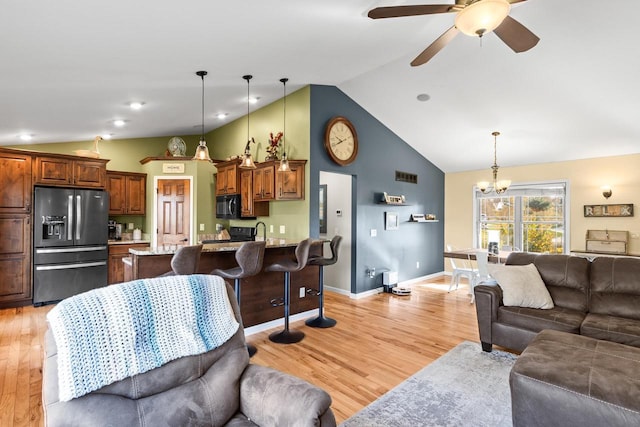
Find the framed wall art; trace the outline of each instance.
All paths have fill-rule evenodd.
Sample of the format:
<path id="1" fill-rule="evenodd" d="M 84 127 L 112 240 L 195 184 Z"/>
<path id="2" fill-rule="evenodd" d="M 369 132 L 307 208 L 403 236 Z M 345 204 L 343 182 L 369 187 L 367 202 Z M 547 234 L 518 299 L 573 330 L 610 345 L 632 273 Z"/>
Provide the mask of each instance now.
<path id="1" fill-rule="evenodd" d="M 385 230 L 397 230 L 399 227 L 399 217 L 398 213 L 394 212 L 385 212 Z"/>
<path id="2" fill-rule="evenodd" d="M 324 184 L 319 186 L 319 230 L 320 234 L 327 234 L 327 186 L 328 185 Z"/>
<path id="3" fill-rule="evenodd" d="M 584 217 L 630 217 L 634 216 L 633 209 L 633 204 L 605 204 L 603 205 L 584 205 Z"/>

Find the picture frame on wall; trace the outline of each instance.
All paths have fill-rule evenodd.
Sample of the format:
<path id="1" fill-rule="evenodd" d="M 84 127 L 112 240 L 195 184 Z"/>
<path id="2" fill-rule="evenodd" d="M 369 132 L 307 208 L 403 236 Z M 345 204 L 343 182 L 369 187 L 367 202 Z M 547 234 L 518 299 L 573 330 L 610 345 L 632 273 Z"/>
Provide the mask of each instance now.
<path id="1" fill-rule="evenodd" d="M 603 204 L 601 205 L 584 205 L 584 217 L 634 217 L 633 204 Z"/>
<path id="2" fill-rule="evenodd" d="M 395 230 L 399 229 L 399 216 L 397 212 L 385 212 L 385 230 Z"/>

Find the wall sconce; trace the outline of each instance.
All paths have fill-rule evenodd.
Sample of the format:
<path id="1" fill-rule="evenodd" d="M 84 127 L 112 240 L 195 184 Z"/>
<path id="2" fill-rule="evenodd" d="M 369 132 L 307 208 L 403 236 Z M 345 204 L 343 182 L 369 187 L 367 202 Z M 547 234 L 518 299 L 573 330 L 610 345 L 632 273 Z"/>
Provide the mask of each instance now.
<path id="1" fill-rule="evenodd" d="M 603 186 L 601 187 L 602 191 L 602 195 L 606 198 L 604 199 L 608 199 L 611 197 L 612 193 L 610 186 Z"/>

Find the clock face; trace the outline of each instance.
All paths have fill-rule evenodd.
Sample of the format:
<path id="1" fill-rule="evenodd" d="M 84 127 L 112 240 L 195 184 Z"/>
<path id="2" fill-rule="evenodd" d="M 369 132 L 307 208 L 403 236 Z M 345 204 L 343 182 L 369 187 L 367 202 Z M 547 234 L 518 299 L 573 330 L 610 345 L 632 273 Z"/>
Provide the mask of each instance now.
<path id="1" fill-rule="evenodd" d="M 344 166 L 353 162 L 357 156 L 358 148 L 358 142 L 356 133 L 354 127 L 349 120 L 343 117 L 336 117 L 329 122 L 326 129 L 325 138 L 325 147 L 330 157 L 337 163 Z"/>

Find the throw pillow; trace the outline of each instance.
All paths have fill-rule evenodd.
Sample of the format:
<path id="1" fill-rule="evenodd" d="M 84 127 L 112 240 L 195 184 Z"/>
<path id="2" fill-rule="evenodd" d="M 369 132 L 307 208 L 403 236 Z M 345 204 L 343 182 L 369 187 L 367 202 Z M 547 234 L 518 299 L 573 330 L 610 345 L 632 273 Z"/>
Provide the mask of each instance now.
<path id="1" fill-rule="evenodd" d="M 534 264 L 522 265 L 512 265 L 490 264 L 488 267 L 490 275 L 497 281 L 503 292 L 503 304 L 506 306 L 514 306 L 543 309 L 550 309 L 554 307 L 553 301 L 537 269 Z"/>

